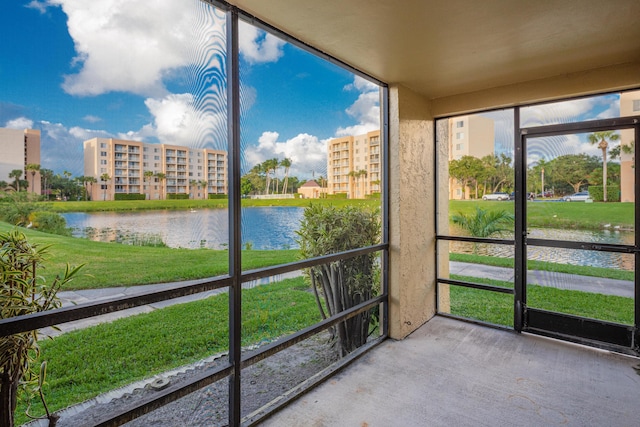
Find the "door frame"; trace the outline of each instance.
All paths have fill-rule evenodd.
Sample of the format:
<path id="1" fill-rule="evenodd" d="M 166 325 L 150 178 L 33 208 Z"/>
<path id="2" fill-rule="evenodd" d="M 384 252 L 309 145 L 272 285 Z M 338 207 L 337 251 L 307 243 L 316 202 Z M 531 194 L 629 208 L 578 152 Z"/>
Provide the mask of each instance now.
<path id="1" fill-rule="evenodd" d="M 613 348 L 618 351 L 636 355 L 640 353 L 640 277 L 638 273 L 640 266 L 640 173 L 634 173 L 634 193 L 635 197 L 634 224 L 634 245 L 597 245 L 587 242 L 574 242 L 527 238 L 526 205 L 527 138 L 587 133 L 613 130 L 634 129 L 634 141 L 640 141 L 640 116 L 523 128 L 519 128 L 519 109 L 515 108 L 516 139 L 515 144 L 515 220 L 514 329 L 519 332 L 529 332 L 602 348 Z M 527 244 L 541 246 L 626 253 L 633 253 L 635 273 L 634 278 L 634 325 L 625 325 L 527 307 Z M 634 160 L 639 151 L 634 143 Z"/>

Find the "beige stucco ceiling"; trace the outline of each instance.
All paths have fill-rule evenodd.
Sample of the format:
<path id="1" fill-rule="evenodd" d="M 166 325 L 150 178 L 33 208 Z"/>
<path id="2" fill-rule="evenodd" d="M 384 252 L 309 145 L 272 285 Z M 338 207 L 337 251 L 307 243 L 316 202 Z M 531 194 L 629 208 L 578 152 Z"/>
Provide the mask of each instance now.
<path id="1" fill-rule="evenodd" d="M 500 87 L 631 63 L 631 70 L 637 70 L 640 82 L 640 0 L 233 0 L 233 4 L 266 22 L 315 47 L 385 82 L 401 84 L 431 99 L 448 97 Z"/>

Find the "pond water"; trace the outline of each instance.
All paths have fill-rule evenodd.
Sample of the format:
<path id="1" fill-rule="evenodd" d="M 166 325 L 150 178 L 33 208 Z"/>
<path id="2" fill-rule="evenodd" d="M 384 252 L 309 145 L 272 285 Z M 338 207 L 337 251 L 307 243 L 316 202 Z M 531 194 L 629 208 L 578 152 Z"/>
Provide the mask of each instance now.
<path id="1" fill-rule="evenodd" d="M 228 247 L 228 213 L 226 209 L 199 209 L 194 211 L 177 211 L 173 210 L 132 212 L 68 213 L 63 215 L 72 229 L 74 237 L 84 237 L 99 241 L 110 242 L 117 241 L 131 244 L 135 241 L 148 243 L 156 239 L 170 247 L 195 249 L 199 248 L 224 249 Z M 297 249 L 296 232 L 303 217 L 304 208 L 294 207 L 254 207 L 242 209 L 242 235 L 244 247 L 260 250 L 281 249 Z M 634 267 L 633 255 L 568 249 L 527 246 L 528 259 L 579 265 L 613 268 L 632 271 Z M 556 229 L 532 229 L 529 234 L 531 238 L 624 244 L 633 244 L 634 232 L 614 230 L 591 231 Z M 451 252 L 466 253 L 503 257 L 513 257 L 513 246 L 490 244 L 474 244 L 462 242 L 449 242 Z"/>
<path id="2" fill-rule="evenodd" d="M 527 245 L 527 260 L 543 261 L 575 265 L 601 267 L 630 271 L 634 270 L 634 255 L 609 252 L 600 252 L 589 250 L 566 249 L 562 248 L 539 247 Z M 543 228 L 529 230 L 528 238 L 590 242 L 607 244 L 615 244 L 634 245 L 634 232 L 619 230 L 579 230 Z M 514 246 L 491 244 L 478 244 L 474 247 L 473 243 L 461 242 L 449 242 L 450 252 L 471 254 L 475 253 L 479 255 L 514 258 Z"/>
<path id="3" fill-rule="evenodd" d="M 73 232 L 73 237 L 82 237 L 97 241 L 148 244 L 159 241 L 170 247 L 195 249 L 199 248 L 224 249 L 228 247 L 228 211 L 224 209 L 199 209 L 187 211 L 164 210 L 159 211 L 82 213 L 68 213 L 63 215 Z M 296 233 L 305 208 L 293 207 L 253 207 L 242 209 L 242 233 L 243 247 L 264 250 L 275 249 L 297 249 Z"/>

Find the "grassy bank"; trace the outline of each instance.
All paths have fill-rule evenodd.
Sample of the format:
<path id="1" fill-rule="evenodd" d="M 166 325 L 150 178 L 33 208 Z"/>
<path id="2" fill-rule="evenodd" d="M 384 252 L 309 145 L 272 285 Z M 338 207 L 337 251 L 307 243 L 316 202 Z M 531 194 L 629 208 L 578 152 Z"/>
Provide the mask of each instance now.
<path id="1" fill-rule="evenodd" d="M 41 273 L 49 282 L 64 271 L 66 264 L 86 264 L 79 275 L 64 290 L 111 287 L 170 282 L 217 276 L 228 272 L 228 251 L 222 250 L 196 249 L 196 250 L 161 247 L 132 246 L 114 243 L 105 243 L 38 232 L 33 230 L 22 229 L 30 242 L 52 246 L 49 251 L 47 269 Z M 244 250 L 241 264 L 245 270 L 291 262 L 298 258 L 298 250 Z M 0 222 L 0 232 L 5 232 L 15 228 L 9 224 Z"/>
<path id="2" fill-rule="evenodd" d="M 634 223 L 634 203 L 595 203 L 573 202 L 543 201 L 527 202 L 527 226 L 564 229 L 590 229 L 594 230 L 601 229 L 607 224 L 612 228 L 616 226 L 625 229 L 633 229 Z M 450 215 L 460 212 L 465 214 L 474 213 L 476 206 L 491 211 L 505 210 L 514 214 L 514 202 L 506 202 L 474 200 L 475 201 L 450 201 L 449 210 Z"/>
<path id="3" fill-rule="evenodd" d="M 527 202 L 527 225 L 531 227 L 594 229 L 602 229 L 606 223 L 613 227 L 618 226 L 624 229 L 633 229 L 634 211 L 634 203 L 588 203 L 545 201 Z M 157 200 L 135 201 L 117 201 L 39 202 L 44 206 L 61 213 L 70 212 L 130 211 L 155 210 L 179 210 L 211 208 L 224 208 L 228 206 L 226 198 L 212 200 Z M 343 199 L 280 199 L 270 200 L 242 199 L 242 207 L 281 206 L 306 207 L 310 204 L 327 204 L 340 207 L 349 205 L 366 206 L 373 208 L 380 207 L 380 199 L 351 200 Z M 472 213 L 477 206 L 490 211 L 505 210 L 514 213 L 514 202 L 470 201 L 455 201 L 449 201 L 449 214 L 460 213 Z"/>
<path id="4" fill-rule="evenodd" d="M 190 199 L 186 200 L 153 200 L 131 201 L 84 201 L 52 202 L 38 202 L 56 212 L 62 213 L 71 212 L 129 211 L 156 210 L 179 210 L 211 208 L 226 208 L 228 204 L 228 199 L 196 200 Z M 310 203 L 319 204 L 326 204 L 338 206 L 354 205 L 376 207 L 380 206 L 380 199 L 355 200 L 339 199 L 275 199 L 271 200 L 251 199 L 242 199 L 242 207 L 280 206 L 307 207 Z"/>
<path id="5" fill-rule="evenodd" d="M 177 305 L 81 330 L 64 334 L 52 340 L 43 340 L 41 358 L 48 362 L 45 392 L 50 409 L 57 410 L 142 379 L 227 351 L 228 347 L 228 297 L 226 293 L 195 302 Z M 243 346 L 271 340 L 292 333 L 321 320 L 314 298 L 301 278 L 285 280 L 276 284 L 243 291 L 243 313 L 242 328 Z M 43 413 L 40 405 L 31 408 L 34 413 Z M 23 413 L 25 406 L 21 405 L 17 414 Z M 21 416 L 20 422 L 26 422 L 25 418 Z"/>

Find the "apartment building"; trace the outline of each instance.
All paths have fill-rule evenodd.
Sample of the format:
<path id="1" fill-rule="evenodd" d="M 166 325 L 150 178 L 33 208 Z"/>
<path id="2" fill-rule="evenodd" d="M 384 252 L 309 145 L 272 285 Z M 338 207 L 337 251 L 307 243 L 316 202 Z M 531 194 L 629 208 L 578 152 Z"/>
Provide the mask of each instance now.
<path id="1" fill-rule="evenodd" d="M 9 176 L 12 171 L 18 169 L 23 171 L 22 179 L 27 180 L 29 184 L 28 190 L 37 194 L 41 194 L 41 176 L 38 170 L 34 173 L 26 170 L 27 164 L 35 164 L 40 165 L 40 131 L 31 129 L 14 129 L 0 128 L 0 180 L 10 184 L 16 180 Z"/>
<path id="2" fill-rule="evenodd" d="M 380 191 L 381 169 L 380 157 L 381 153 L 380 146 L 380 131 L 376 130 L 362 135 L 341 137 L 333 139 L 328 142 L 327 172 L 327 194 L 346 194 L 349 199 L 362 198 Z"/>
<path id="3" fill-rule="evenodd" d="M 495 150 L 495 132 L 493 120 L 479 115 L 454 117 L 448 120 L 450 138 L 449 143 L 449 161 L 454 160 L 458 160 L 464 156 L 472 156 L 478 158 L 493 154 Z M 471 191 L 469 187 L 463 189 L 456 179 L 449 178 L 449 198 L 455 200 L 468 199 Z"/>
<path id="4" fill-rule="evenodd" d="M 635 202 L 634 181 L 634 167 L 635 159 L 633 153 L 625 152 L 625 150 L 621 150 L 620 160 L 621 166 L 621 174 L 620 178 L 621 184 L 621 202 Z M 636 91 L 624 92 L 620 93 L 620 116 L 635 116 L 640 115 L 640 90 Z M 620 143 L 622 147 L 632 147 L 635 143 L 634 131 L 632 129 L 620 130 Z"/>
<path id="5" fill-rule="evenodd" d="M 94 185 L 88 185 L 88 189 L 92 200 L 115 200 L 115 194 L 144 194 L 146 198 L 153 200 L 166 198 L 168 194 L 187 194 L 194 199 L 206 199 L 209 194 L 227 194 L 227 153 L 221 150 L 201 149 L 165 144 L 158 144 L 108 138 L 94 138 L 84 142 L 84 175 L 94 177 L 98 182 Z"/>

